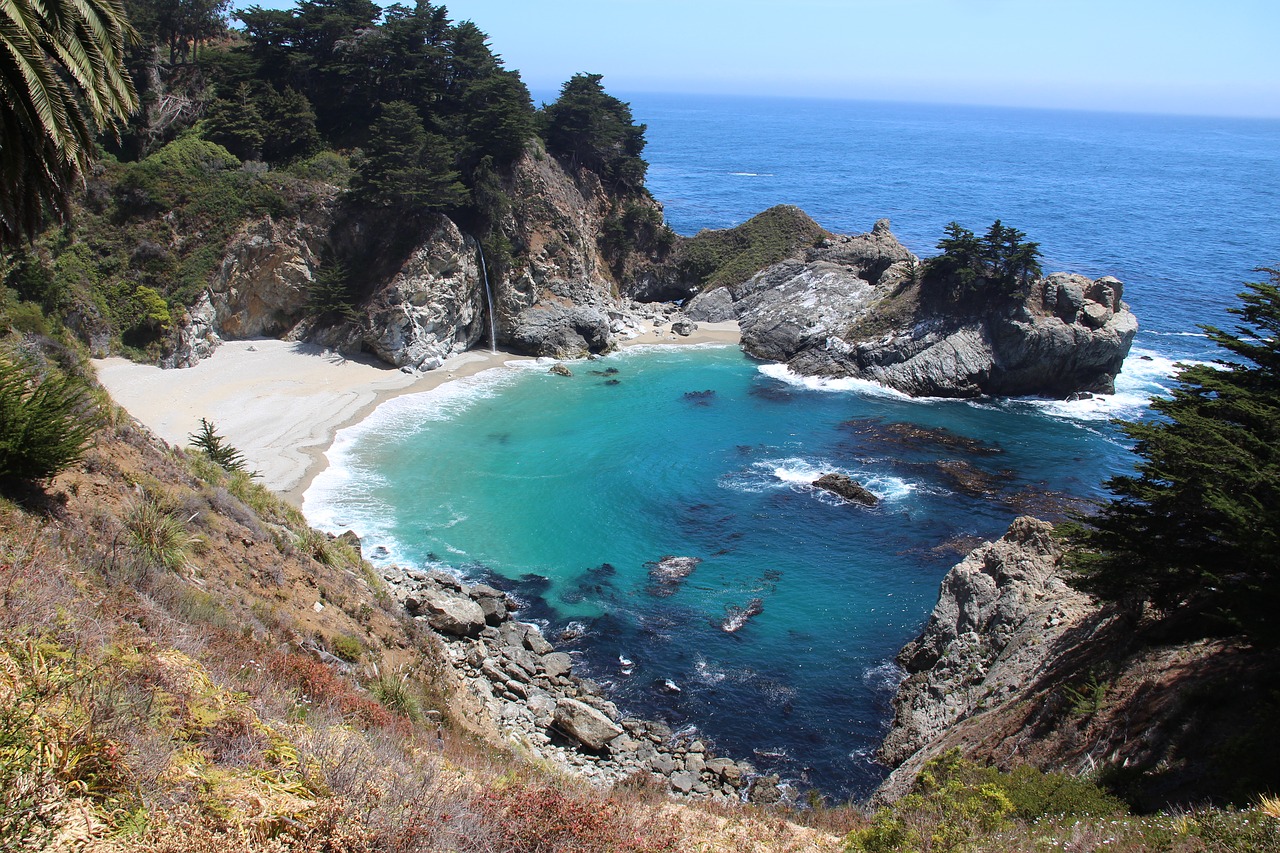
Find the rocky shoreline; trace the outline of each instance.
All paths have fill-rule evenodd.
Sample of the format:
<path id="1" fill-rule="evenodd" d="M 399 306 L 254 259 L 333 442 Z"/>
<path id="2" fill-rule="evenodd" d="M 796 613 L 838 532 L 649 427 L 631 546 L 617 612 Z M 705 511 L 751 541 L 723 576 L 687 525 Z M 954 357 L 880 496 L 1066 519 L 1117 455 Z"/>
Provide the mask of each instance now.
<path id="1" fill-rule="evenodd" d="M 502 738 L 535 759 L 548 762 L 603 787 L 640 775 L 653 778 L 673 795 L 717 802 L 777 803 L 792 793 L 778 776 L 761 774 L 748 762 L 715 755 L 711 746 L 694 735 L 674 731 L 664 722 L 627 717 L 593 680 L 574 675 L 571 655 L 557 650 L 537 625 L 514 619 L 518 604 L 500 590 L 485 584 L 466 585 L 451 575 L 437 571 L 406 570 L 392 566 L 382 575 L 410 616 L 435 632 L 472 705 L 483 718 L 480 727 L 501 733 Z"/>

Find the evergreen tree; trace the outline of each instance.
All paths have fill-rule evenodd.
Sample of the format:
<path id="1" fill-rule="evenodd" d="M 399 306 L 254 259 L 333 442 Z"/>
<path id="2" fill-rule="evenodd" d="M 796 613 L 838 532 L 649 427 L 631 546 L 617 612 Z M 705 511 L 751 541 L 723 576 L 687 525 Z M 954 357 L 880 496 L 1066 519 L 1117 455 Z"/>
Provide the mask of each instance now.
<path id="1" fill-rule="evenodd" d="M 264 122 L 262 153 L 264 159 L 272 163 L 286 163 L 307 157 L 321 149 L 322 143 L 316 127 L 316 116 L 310 100 L 291 86 L 279 91 L 267 84 L 264 93 L 259 100 L 259 110 Z"/>
<path id="2" fill-rule="evenodd" d="M 204 453 L 215 463 L 228 472 L 245 471 L 245 459 L 242 453 L 226 442 L 225 437 L 217 433 L 214 423 L 202 417 L 200 421 L 200 428 L 197 432 L 189 434 L 190 446 Z"/>
<path id="3" fill-rule="evenodd" d="M 642 189 L 647 166 L 641 155 L 645 146 L 645 125 L 634 123 L 630 106 L 604 92 L 599 74 L 578 74 L 565 83 L 557 101 L 543 109 L 544 133 L 548 150 L 576 167 L 581 166 L 593 171 L 607 184 L 620 189 L 638 191 Z"/>
<path id="4" fill-rule="evenodd" d="M 947 301 L 960 301 L 973 298 L 983 299 L 1012 297 L 1041 275 L 1039 244 L 1025 240 L 1025 232 L 1004 225 L 998 218 L 983 237 L 979 238 L 973 232 L 953 221 L 945 227 L 946 236 L 936 244 L 942 253 L 926 261 L 923 280 L 927 290 Z"/>
<path id="5" fill-rule="evenodd" d="M 454 151 L 444 138 L 427 132 L 418 113 L 412 105 L 401 100 L 384 105 L 382 115 L 373 126 L 369 143 L 357 168 L 352 190 L 356 198 L 371 204 L 394 208 L 408 215 L 422 212 L 450 210 L 467 203 L 468 194 L 454 166 Z"/>
<path id="6" fill-rule="evenodd" d="M 1266 268 L 1270 282 L 1246 284 L 1242 307 L 1230 309 L 1244 321 L 1231 333 L 1204 326 L 1210 337 L 1233 357 L 1213 365 L 1186 366 L 1178 373 L 1179 384 L 1170 399 L 1156 399 L 1151 406 L 1161 418 L 1121 424 L 1142 459 L 1136 476 L 1114 477 L 1107 486 L 1117 497 L 1075 533 L 1073 562 L 1080 574 L 1078 586 L 1106 600 L 1136 607 L 1147 601 L 1163 614 L 1184 614 L 1197 619 L 1206 631 L 1221 628 L 1242 632 L 1260 644 L 1280 643 L 1280 290 L 1280 270 Z"/>
<path id="7" fill-rule="evenodd" d="M 222 146 L 242 161 L 261 159 L 264 140 L 264 121 L 248 84 L 242 82 L 231 99 L 217 98 L 208 110 L 203 136 L 210 141 Z"/>

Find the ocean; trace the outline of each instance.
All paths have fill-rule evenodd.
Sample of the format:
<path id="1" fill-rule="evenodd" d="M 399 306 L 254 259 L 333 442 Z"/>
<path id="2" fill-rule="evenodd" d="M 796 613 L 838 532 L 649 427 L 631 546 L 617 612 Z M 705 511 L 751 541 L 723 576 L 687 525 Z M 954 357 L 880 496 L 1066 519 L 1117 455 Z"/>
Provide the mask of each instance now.
<path id="1" fill-rule="evenodd" d="M 623 710 L 695 731 L 719 751 L 837 800 L 864 797 L 886 773 L 872 756 L 889 723 L 898 649 L 921 629 L 946 571 L 977 540 L 997 537 L 1019 513 L 1055 514 L 1105 496 L 1105 479 L 1132 469 L 1134 458 L 1111 418 L 1143 418 L 1149 398 L 1170 389 L 1176 361 L 1203 361 L 1216 355 L 1198 324 L 1230 325 L 1234 295 L 1256 266 L 1280 263 L 1280 122 L 797 100 L 635 95 L 627 97 L 638 120 L 648 124 L 649 186 L 679 234 L 733 225 L 776 203 L 797 204 L 833 232 L 861 233 L 886 216 L 909 249 L 927 256 L 951 219 L 981 232 L 997 217 L 1041 243 L 1045 269 L 1118 277 L 1142 327 L 1113 396 L 1069 403 L 1031 399 L 974 401 L 914 400 L 865 382 L 809 380 L 748 358 L 735 347 L 636 347 L 597 361 L 572 364 L 573 378 L 548 375 L 545 364 L 525 363 L 389 402 L 335 439 L 328 468 L 305 494 L 304 511 L 323 530 L 356 529 L 375 560 L 441 568 L 502 586 L 523 602 L 522 618 L 538 621 L 574 655 L 577 672 L 599 680 Z M 882 499 L 873 509 L 846 505 L 808 485 L 820 472 L 848 473 Z M 667 557 L 686 557 L 687 577 L 672 578 Z"/>

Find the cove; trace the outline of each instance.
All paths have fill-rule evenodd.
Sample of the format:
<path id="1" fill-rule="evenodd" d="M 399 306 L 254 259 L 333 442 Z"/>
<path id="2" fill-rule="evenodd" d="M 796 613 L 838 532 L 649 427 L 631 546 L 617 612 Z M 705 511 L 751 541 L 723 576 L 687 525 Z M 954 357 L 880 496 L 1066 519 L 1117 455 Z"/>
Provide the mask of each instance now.
<path id="1" fill-rule="evenodd" d="M 1135 349 L 1112 397 L 1077 402 L 913 400 L 866 383 L 807 381 L 746 357 L 735 347 L 635 347 L 604 358 L 569 364 L 573 377 L 551 375 L 545 362 L 523 362 L 386 403 L 361 424 L 340 432 L 328 455 L 331 463 L 305 495 L 304 511 L 313 525 L 336 532 L 354 528 L 374 563 L 443 569 L 507 589 L 525 604 L 519 618 L 536 622 L 627 713 L 694 728 L 718 751 L 838 799 L 865 796 L 884 774 L 872 757 L 888 723 L 898 649 L 921 629 L 946 570 L 979 540 L 998 537 L 1019 514 L 1057 515 L 1072 501 L 1104 498 L 1103 480 L 1132 466 L 1132 458 L 1108 417 L 1139 415 L 1149 395 L 1163 390 L 1171 364 Z M 881 498 L 874 508 L 851 505 L 808 484 L 824 472 L 845 473 Z"/>

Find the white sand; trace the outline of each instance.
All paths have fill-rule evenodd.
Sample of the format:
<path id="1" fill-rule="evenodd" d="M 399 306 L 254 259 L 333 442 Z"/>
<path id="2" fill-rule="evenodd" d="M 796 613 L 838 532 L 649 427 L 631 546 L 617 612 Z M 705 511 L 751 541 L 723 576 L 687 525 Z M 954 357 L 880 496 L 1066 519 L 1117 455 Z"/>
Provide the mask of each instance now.
<path id="1" fill-rule="evenodd" d="M 172 446 L 186 447 L 201 418 L 208 418 L 229 443 L 244 454 L 248 467 L 260 473 L 260 482 L 297 504 L 312 479 L 327 464 L 324 455 L 338 429 L 359 421 L 382 402 L 400 394 L 427 391 L 449 381 L 522 358 L 511 353 L 472 351 L 452 358 L 436 370 L 416 376 L 390 368 L 371 358 L 345 358 L 313 345 L 266 339 L 225 342 L 211 357 L 188 369 L 164 370 L 115 357 L 93 361 L 100 382 L 128 413 Z M 738 343 L 737 323 L 702 324 L 695 334 L 680 338 L 667 329 L 649 330 L 622 345 L 665 344 Z"/>

